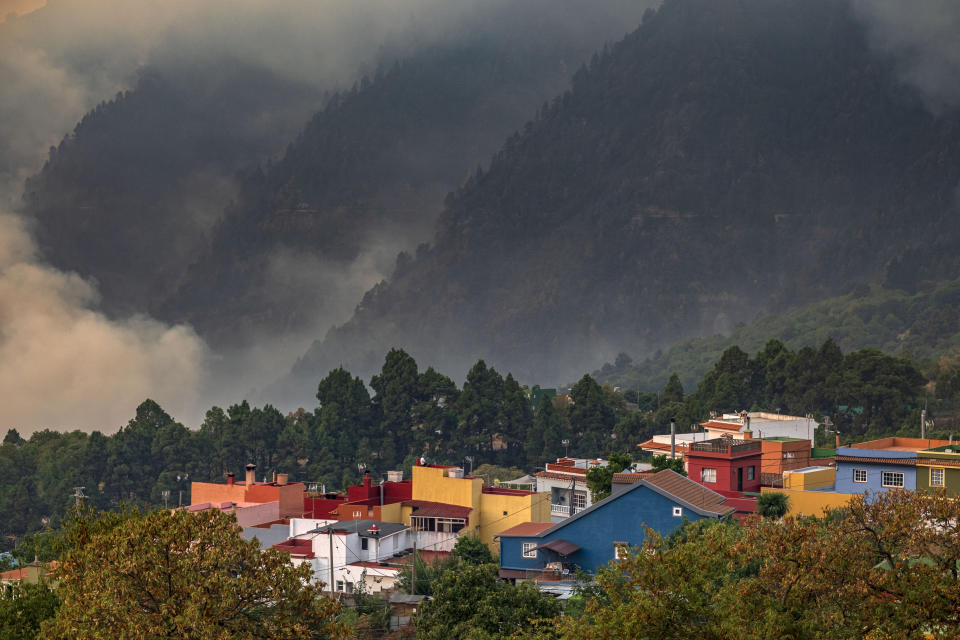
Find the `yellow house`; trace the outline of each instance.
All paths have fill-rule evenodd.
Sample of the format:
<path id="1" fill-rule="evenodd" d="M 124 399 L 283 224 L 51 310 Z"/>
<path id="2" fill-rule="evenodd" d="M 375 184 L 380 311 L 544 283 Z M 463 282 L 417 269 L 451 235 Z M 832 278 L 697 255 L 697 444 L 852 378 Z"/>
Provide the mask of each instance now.
<path id="1" fill-rule="evenodd" d="M 499 549 L 492 538 L 503 531 L 523 522 L 550 522 L 550 494 L 519 490 L 484 487 L 482 479 L 464 476 L 462 468 L 437 465 L 412 467 L 412 499 L 401 503 L 398 521 L 420 532 L 426 546 L 441 550 L 451 547 L 457 535 L 475 534 L 495 552 Z M 427 532 L 434 532 L 436 541 L 431 543 Z"/>
<path id="2" fill-rule="evenodd" d="M 835 481 L 836 469 L 832 467 L 807 467 L 800 469 L 791 470 L 783 472 L 783 489 L 766 487 L 761 488 L 761 493 L 776 492 L 785 493 L 789 498 L 787 515 L 800 516 L 821 516 L 829 510 L 846 506 L 854 494 L 839 493 L 827 490 L 833 488 Z"/>

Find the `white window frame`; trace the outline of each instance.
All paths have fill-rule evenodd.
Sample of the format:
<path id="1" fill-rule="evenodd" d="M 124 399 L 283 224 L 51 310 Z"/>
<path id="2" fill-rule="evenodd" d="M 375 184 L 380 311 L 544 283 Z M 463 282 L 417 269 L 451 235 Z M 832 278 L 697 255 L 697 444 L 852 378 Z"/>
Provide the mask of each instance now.
<path id="1" fill-rule="evenodd" d="M 675 517 L 682 517 L 683 513 L 682 512 L 682 507 L 678 506 L 673 506 L 672 509 L 672 515 Z"/>
<path id="2" fill-rule="evenodd" d="M 905 484 L 905 475 L 903 472 L 883 471 L 881 478 L 881 486 L 885 488 L 904 488 Z M 888 482 L 888 475 L 891 480 L 896 476 L 899 476 L 899 484 Z"/>
<path id="3" fill-rule="evenodd" d="M 945 486 L 945 468 L 941 467 L 931 467 L 929 475 L 929 485 L 932 487 L 941 487 Z M 934 474 L 936 471 L 939 476 L 939 482 L 934 482 Z"/>
<path id="4" fill-rule="evenodd" d="M 572 509 L 571 513 L 576 513 L 583 510 L 587 508 L 587 496 L 586 492 L 580 492 L 578 491 L 573 493 L 572 500 Z"/>
<path id="5" fill-rule="evenodd" d="M 701 468 L 701 483 L 711 483 L 715 484 L 717 481 L 717 468 Z M 711 479 L 707 479 L 709 475 Z"/>
<path id="6" fill-rule="evenodd" d="M 866 483 L 868 480 L 868 472 L 866 469 L 854 468 L 853 471 L 853 483 Z M 862 472 L 862 479 L 858 479 L 859 476 Z"/>
<path id="7" fill-rule="evenodd" d="M 344 581 L 342 580 L 336 580 L 336 591 L 340 592 L 344 591 Z"/>
<path id="8" fill-rule="evenodd" d="M 522 557 L 527 558 L 537 558 L 538 552 L 534 550 L 536 546 L 538 546 L 536 542 L 522 542 Z"/>
<path id="9" fill-rule="evenodd" d="M 614 542 L 614 560 L 619 561 L 625 559 L 629 557 L 629 547 L 628 543 L 624 542 Z"/>

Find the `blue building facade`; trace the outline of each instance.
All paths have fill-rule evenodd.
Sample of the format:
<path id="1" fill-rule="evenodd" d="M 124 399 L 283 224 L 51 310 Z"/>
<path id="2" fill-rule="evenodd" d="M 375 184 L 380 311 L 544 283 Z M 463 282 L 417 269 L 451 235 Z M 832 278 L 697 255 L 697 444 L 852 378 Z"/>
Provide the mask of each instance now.
<path id="1" fill-rule="evenodd" d="M 708 518 L 720 518 L 733 511 L 733 507 L 723 507 L 724 497 L 672 471 L 665 470 L 597 503 L 583 511 L 538 533 L 526 533 L 523 525 L 499 535 L 501 578 L 530 579 L 545 575 L 557 580 L 572 575 L 578 569 L 591 573 L 616 558 L 619 549 L 641 545 L 646 537 L 645 526 L 666 536 L 680 526 L 685 518 L 692 521 Z"/>
<path id="2" fill-rule="evenodd" d="M 894 488 L 900 488 L 908 490 L 916 490 L 916 466 L 917 452 L 845 447 L 839 447 L 836 452 L 837 468 L 835 486 L 835 491 L 840 493 L 861 494 L 868 492 L 877 493 Z"/>

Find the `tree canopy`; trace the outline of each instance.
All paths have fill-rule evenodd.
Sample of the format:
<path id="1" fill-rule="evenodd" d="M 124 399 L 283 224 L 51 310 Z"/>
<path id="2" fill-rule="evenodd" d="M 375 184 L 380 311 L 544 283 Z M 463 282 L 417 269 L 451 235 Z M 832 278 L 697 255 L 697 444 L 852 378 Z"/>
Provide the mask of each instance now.
<path id="1" fill-rule="evenodd" d="M 58 570 L 58 593 L 62 603 L 55 617 L 44 623 L 44 637 L 77 640 L 128 637 L 215 639 L 300 638 L 331 640 L 347 637 L 346 630 L 334 620 L 340 606 L 320 593 L 320 587 L 309 583 L 310 566 L 292 566 L 286 553 L 274 550 L 260 551 L 257 541 L 244 541 L 233 516 L 214 510 L 193 513 L 183 510 L 172 512 L 109 514 L 80 513 L 67 525 L 67 547 Z"/>

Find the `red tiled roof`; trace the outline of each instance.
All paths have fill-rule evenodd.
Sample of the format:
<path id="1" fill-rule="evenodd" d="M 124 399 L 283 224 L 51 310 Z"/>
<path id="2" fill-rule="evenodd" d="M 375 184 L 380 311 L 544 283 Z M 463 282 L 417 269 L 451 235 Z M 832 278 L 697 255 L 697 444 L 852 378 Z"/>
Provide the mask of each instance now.
<path id="1" fill-rule="evenodd" d="M 458 505 L 418 500 L 409 500 L 402 503 L 403 506 L 410 506 L 414 507 L 413 516 L 431 517 L 468 518 L 473 508 Z"/>
<path id="2" fill-rule="evenodd" d="M 646 449 L 652 449 L 669 452 L 670 450 L 670 444 L 666 443 L 658 443 L 651 439 L 643 443 L 637 444 L 638 447 Z M 676 450 L 685 450 L 687 447 L 687 442 L 676 442 Z"/>
<path id="3" fill-rule="evenodd" d="M 538 478 L 549 479 L 564 480 L 568 481 L 575 480 L 582 483 L 584 478 L 561 473 L 546 471 L 540 471 L 533 475 Z"/>
<path id="4" fill-rule="evenodd" d="M 310 540 L 293 538 L 289 539 L 284 542 L 273 545 L 272 548 L 288 552 L 293 556 L 301 558 L 311 558 L 315 557 L 312 548 L 312 543 Z"/>
<path id="5" fill-rule="evenodd" d="M 644 480 L 645 482 L 656 486 L 670 494 L 704 511 L 721 515 L 728 513 L 735 509 L 724 505 L 725 497 L 684 476 L 670 470 L 663 470 Z"/>
<path id="6" fill-rule="evenodd" d="M 740 431 L 743 426 L 742 424 L 738 423 L 711 420 L 701 424 L 702 427 L 712 429 L 718 429 L 734 431 Z"/>
<path id="7" fill-rule="evenodd" d="M 27 577 L 27 569 L 15 569 L 0 573 L 0 580 L 19 580 L 23 579 Z"/>
<path id="8" fill-rule="evenodd" d="M 893 458 L 871 457 L 851 456 L 839 455 L 835 457 L 837 461 L 849 462 L 872 463 L 884 465 L 914 466 L 917 462 L 918 458 Z"/>
<path id="9" fill-rule="evenodd" d="M 651 471 L 647 472 L 622 472 L 614 473 L 612 477 L 612 482 L 615 483 L 631 484 L 638 481 L 652 476 L 654 472 Z"/>
<path id="10" fill-rule="evenodd" d="M 504 531 L 497 535 L 502 536 L 533 536 L 553 526 L 556 523 L 548 522 L 528 522 L 519 524 Z"/>

